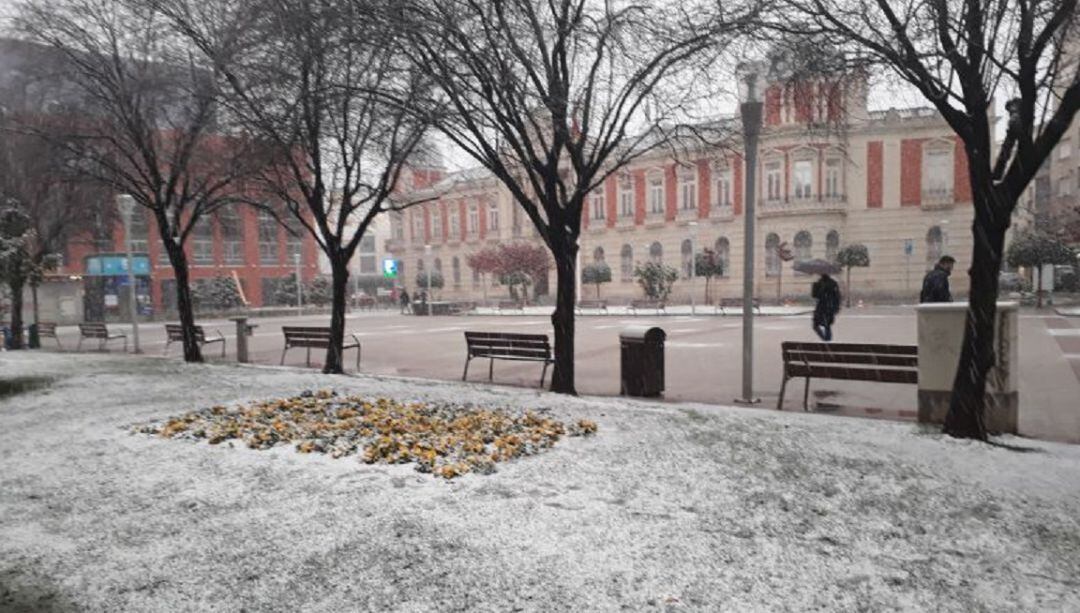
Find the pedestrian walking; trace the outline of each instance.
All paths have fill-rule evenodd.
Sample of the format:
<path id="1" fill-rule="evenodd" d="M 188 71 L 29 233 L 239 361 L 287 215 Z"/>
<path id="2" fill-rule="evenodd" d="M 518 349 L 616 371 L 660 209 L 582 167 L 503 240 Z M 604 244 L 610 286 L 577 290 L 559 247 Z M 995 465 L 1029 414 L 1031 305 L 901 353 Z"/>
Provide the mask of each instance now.
<path id="1" fill-rule="evenodd" d="M 838 283 L 828 274 L 822 274 L 812 287 L 812 297 L 817 301 L 813 315 L 813 328 L 815 332 L 823 341 L 828 342 L 832 340 L 832 327 L 841 304 L 841 296 Z"/>
<path id="2" fill-rule="evenodd" d="M 402 287 L 401 293 L 399 298 L 401 311 L 402 314 L 410 314 L 410 297 L 406 289 Z"/>
<path id="3" fill-rule="evenodd" d="M 949 280 L 955 261 L 953 257 L 946 255 L 941 257 L 934 267 L 924 278 L 920 296 L 920 303 L 943 303 L 952 302 Z"/>

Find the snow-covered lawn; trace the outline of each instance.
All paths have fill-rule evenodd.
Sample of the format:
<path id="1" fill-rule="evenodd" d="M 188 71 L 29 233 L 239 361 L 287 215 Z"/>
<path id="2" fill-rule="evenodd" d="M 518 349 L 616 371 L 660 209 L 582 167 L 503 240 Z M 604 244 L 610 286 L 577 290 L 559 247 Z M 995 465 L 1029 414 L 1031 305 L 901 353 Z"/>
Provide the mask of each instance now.
<path id="1" fill-rule="evenodd" d="M 563 397 L 523 390 L 377 377 L 329 377 L 311 371 L 233 366 L 192 366 L 157 358 L 10 352 L 0 355 L 0 377 L 47 375 L 57 379 L 51 387 L 0 399 L 0 610 L 185 611 L 377 611 L 678 609 L 743 611 L 792 610 L 1080 611 L 1080 448 L 1010 439 L 1034 450 L 1026 453 L 943 438 L 904 424 L 748 409 Z M 600 425 L 596 437 L 564 439 L 543 454 L 502 464 L 493 476 L 470 474 L 450 482 L 417 472 L 409 465 L 373 465 L 280 447 L 265 451 L 131 434 L 131 426 L 203 406 L 272 397 L 330 387 L 346 393 L 548 410 L 557 420 L 591 419 Z"/>

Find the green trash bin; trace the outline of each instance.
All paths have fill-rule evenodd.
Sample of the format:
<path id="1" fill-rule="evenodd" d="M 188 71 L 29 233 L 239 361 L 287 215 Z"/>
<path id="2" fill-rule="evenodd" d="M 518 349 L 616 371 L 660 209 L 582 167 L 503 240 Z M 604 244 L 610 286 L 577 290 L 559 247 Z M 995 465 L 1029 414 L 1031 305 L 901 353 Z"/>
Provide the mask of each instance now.
<path id="1" fill-rule="evenodd" d="M 28 332 L 28 347 L 32 349 L 36 349 L 40 348 L 40 342 L 38 326 L 36 323 L 29 325 Z"/>

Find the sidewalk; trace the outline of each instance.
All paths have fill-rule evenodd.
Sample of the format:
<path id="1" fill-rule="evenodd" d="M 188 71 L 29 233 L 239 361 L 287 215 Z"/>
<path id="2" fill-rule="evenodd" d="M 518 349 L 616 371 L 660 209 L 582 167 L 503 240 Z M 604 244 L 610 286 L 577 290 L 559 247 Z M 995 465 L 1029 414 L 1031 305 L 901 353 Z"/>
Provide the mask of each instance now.
<path id="1" fill-rule="evenodd" d="M 598 309 L 577 309 L 576 314 L 582 316 L 620 316 L 624 317 L 641 316 L 709 316 L 742 317 L 741 307 L 729 307 L 722 310 L 710 305 L 671 305 L 659 312 L 653 309 L 644 308 L 633 311 L 627 305 L 611 305 L 606 311 Z M 520 310 L 502 310 L 492 307 L 479 307 L 467 314 L 481 316 L 499 315 L 514 316 L 550 316 L 554 311 L 554 306 L 527 306 Z M 793 316 L 813 313 L 813 306 L 772 306 L 764 305 L 759 309 L 755 309 L 754 316 Z"/>

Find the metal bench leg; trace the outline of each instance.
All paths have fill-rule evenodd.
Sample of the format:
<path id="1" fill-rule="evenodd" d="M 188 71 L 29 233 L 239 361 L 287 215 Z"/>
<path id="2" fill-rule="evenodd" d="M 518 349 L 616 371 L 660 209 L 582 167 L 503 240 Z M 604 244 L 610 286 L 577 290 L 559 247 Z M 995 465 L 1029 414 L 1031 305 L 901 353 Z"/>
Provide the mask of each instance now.
<path id="1" fill-rule="evenodd" d="M 470 354 L 467 358 L 465 364 L 462 378 L 462 382 L 467 380 L 467 376 L 469 365 L 472 357 Z"/>
<path id="2" fill-rule="evenodd" d="M 124 338 L 124 353 L 127 353 L 128 349 L 128 343 L 126 335 Z"/>
<path id="3" fill-rule="evenodd" d="M 809 375 L 806 379 L 804 393 L 804 401 L 803 405 L 804 407 L 804 411 L 809 411 L 808 402 L 809 389 L 810 379 Z"/>
<path id="4" fill-rule="evenodd" d="M 172 342 L 171 340 L 167 340 L 167 341 L 163 350 L 163 356 L 167 356 L 169 348 Z"/>
<path id="5" fill-rule="evenodd" d="M 543 388 L 545 379 L 546 377 L 546 372 L 549 362 L 545 361 L 543 366 L 541 379 L 540 382 L 540 387 Z"/>
<path id="6" fill-rule="evenodd" d="M 493 381 L 493 370 L 494 358 L 490 358 L 489 369 L 489 381 Z"/>
<path id="7" fill-rule="evenodd" d="M 221 356 L 224 359 L 226 356 L 226 342 L 223 336 L 221 342 L 222 347 Z"/>
<path id="8" fill-rule="evenodd" d="M 357 373 L 360 369 L 361 355 L 361 346 L 358 344 L 356 348 L 357 353 L 356 358 L 356 362 L 355 366 Z"/>
<path id="9" fill-rule="evenodd" d="M 80 351 L 81 350 L 81 346 L 83 339 L 83 338 L 81 335 L 78 341 L 76 351 Z"/>
<path id="10" fill-rule="evenodd" d="M 786 374 L 785 374 L 782 380 L 782 383 L 777 404 L 777 410 L 783 410 L 783 401 L 785 396 L 786 384 L 789 378 Z"/>
<path id="11" fill-rule="evenodd" d="M 286 353 L 289 347 L 287 344 L 283 350 L 283 351 L 280 362 L 280 365 L 284 365 L 284 364 Z"/>
<path id="12" fill-rule="evenodd" d="M 310 368 L 310 362 L 311 348 L 307 346 L 306 361 L 306 366 Z"/>

